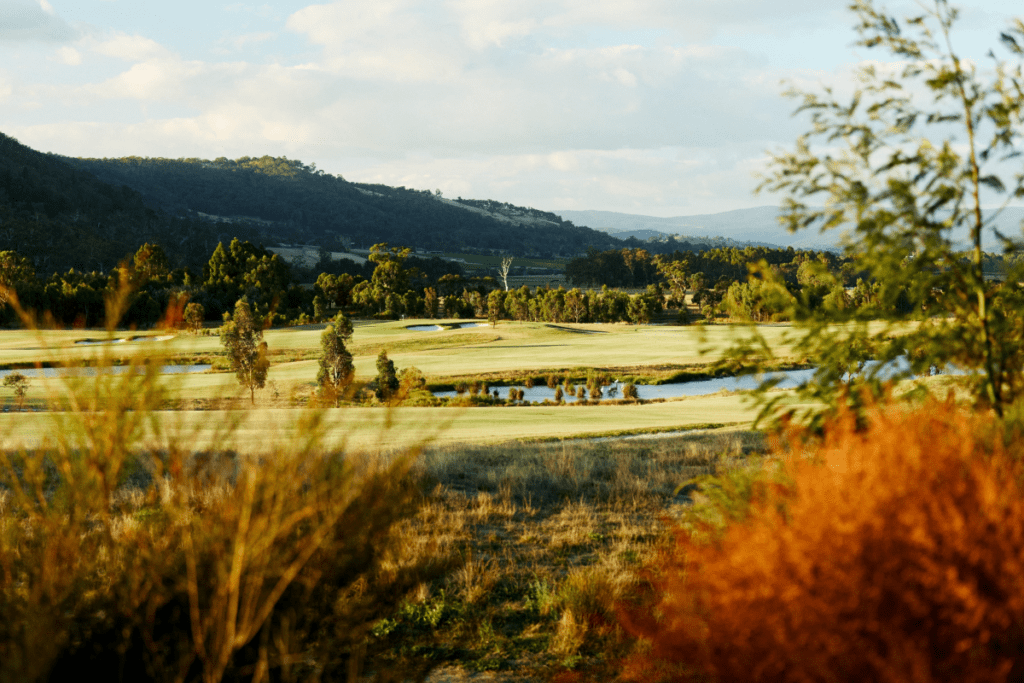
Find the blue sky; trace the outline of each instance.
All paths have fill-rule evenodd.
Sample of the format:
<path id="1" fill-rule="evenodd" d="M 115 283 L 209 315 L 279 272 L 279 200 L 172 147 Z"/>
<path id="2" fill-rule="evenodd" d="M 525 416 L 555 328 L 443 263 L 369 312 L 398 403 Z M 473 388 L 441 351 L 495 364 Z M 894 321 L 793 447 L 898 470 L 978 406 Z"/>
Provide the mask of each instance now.
<path id="1" fill-rule="evenodd" d="M 75 156 L 226 157 L 284 155 L 356 181 L 443 190 L 445 195 L 495 199 L 546 209 L 594 209 L 667 216 L 717 212 L 771 203 L 772 198 L 751 195 L 767 151 L 788 147 L 807 124 L 790 116 L 793 104 L 780 96 L 784 79 L 807 88 L 828 82 L 842 88 L 858 61 L 879 56 L 853 45 L 855 37 L 845 1 L 793 0 L 385 0 L 323 3 L 119 0 L 0 0 L 0 130 L 39 150 Z M 965 1 L 957 40 L 960 53 L 981 59 L 1020 4 L 998 0 Z M 889 3 L 896 14 L 913 3 Z"/>

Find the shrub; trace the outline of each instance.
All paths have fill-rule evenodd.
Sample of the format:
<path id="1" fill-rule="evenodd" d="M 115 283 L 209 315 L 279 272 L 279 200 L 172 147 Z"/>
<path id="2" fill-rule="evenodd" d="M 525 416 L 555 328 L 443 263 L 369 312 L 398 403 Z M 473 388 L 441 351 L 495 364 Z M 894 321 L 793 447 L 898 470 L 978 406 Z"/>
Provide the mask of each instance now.
<path id="1" fill-rule="evenodd" d="M 52 429 L 39 440 L 44 445 L 12 452 L 10 443 L 0 443 L 0 681 L 68 680 L 90 670 L 101 680 L 186 680 L 335 678 L 358 674 L 371 627 L 428 572 L 403 561 L 392 528 L 415 512 L 419 495 L 408 473 L 414 452 L 386 459 L 323 450 L 323 413 L 305 413 L 290 438 L 272 439 L 270 448 L 260 453 L 196 452 L 191 436 L 166 429 L 172 420 L 156 412 L 167 398 L 159 373 L 160 359 L 136 357 L 124 373 L 110 373 L 110 357 L 99 357 L 91 375 L 69 376 L 51 398 Z M 226 426 L 216 443 L 232 438 Z"/>
<path id="2" fill-rule="evenodd" d="M 996 681 L 1020 676 L 1024 659 L 1024 469 L 1004 445 L 1001 429 L 988 418 L 969 415 L 950 404 L 931 403 L 910 413 L 892 408 L 871 411 L 866 431 L 859 431 L 850 414 L 834 422 L 810 456 L 790 457 L 786 467 L 792 486 L 762 486 L 752 498 L 749 513 L 711 539 L 677 529 L 675 546 L 654 569 L 655 600 L 648 609 L 625 609 L 622 614 L 627 627 L 651 642 L 649 654 L 634 658 L 628 674 L 634 679 L 741 681 Z"/>
<path id="3" fill-rule="evenodd" d="M 15 398 L 16 405 L 19 410 L 23 407 L 27 393 L 29 382 L 27 377 L 21 373 L 17 372 L 12 372 L 3 378 L 2 386 L 11 388 Z"/>

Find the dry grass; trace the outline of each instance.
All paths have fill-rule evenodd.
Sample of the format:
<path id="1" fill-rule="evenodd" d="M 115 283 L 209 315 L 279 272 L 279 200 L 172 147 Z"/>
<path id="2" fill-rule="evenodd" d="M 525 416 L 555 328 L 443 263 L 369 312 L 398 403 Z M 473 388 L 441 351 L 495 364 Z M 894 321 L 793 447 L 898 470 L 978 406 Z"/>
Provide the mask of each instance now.
<path id="1" fill-rule="evenodd" d="M 415 450 L 388 455 L 347 453 L 343 447 L 324 448 L 324 412 L 297 412 L 291 431 L 242 454 L 221 448 L 199 451 L 187 432 L 170 430 L 156 409 L 166 400 L 166 386 L 159 374 L 160 359 L 148 354 L 128 358 L 129 371 L 117 374 L 108 371 L 114 360 L 102 347 L 90 363 L 94 373 L 54 382 L 47 413 L 36 446 L 14 450 L 5 437 L 0 444 L 0 681 L 64 680 L 88 671 L 102 679 L 188 681 L 325 679 L 356 678 L 372 648 L 367 632 L 409 589 L 448 568 L 447 556 L 428 535 L 411 544 L 399 544 L 399 522 L 413 517 L 421 497 L 409 473 Z M 214 443 L 228 443 L 238 420 L 228 420 L 213 428 Z M 107 306 L 114 318 L 127 300 L 125 290 L 112 294 Z"/>
<path id="2" fill-rule="evenodd" d="M 759 434 L 731 431 L 656 439 L 437 447 L 423 452 L 415 467 L 428 493 L 418 515 L 403 526 L 410 538 L 430 537 L 439 546 L 461 555 L 463 564 L 458 570 L 423 587 L 419 594 L 378 626 L 379 646 L 394 651 L 396 658 L 418 654 L 471 671 L 500 671 L 544 679 L 576 667 L 600 665 L 629 645 L 614 617 L 614 604 L 636 587 L 642 562 L 652 559 L 667 538 L 662 518 L 687 506 L 689 497 L 677 494 L 678 486 L 693 477 L 718 473 L 757 459 L 766 446 Z"/>

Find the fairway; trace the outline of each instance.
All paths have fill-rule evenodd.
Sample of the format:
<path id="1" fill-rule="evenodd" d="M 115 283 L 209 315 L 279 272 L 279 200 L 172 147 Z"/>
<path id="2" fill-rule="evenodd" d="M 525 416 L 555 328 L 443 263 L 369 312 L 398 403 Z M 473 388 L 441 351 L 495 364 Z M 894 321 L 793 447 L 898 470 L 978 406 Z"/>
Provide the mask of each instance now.
<path id="1" fill-rule="evenodd" d="M 324 411 L 325 446 L 370 450 L 400 448 L 422 443 L 499 443 L 519 439 L 542 439 L 576 437 L 628 430 L 684 429 L 707 424 L 748 424 L 757 414 L 746 395 L 720 395 L 651 404 L 568 407 L 397 408 L 393 409 L 352 407 Z M 272 448 L 276 442 L 294 443 L 293 437 L 304 428 L 299 423 L 306 411 L 257 409 L 229 411 L 167 411 L 156 413 L 164 433 L 159 440 L 150 435 L 145 441 L 159 449 L 164 439 L 191 444 L 193 449 L 230 448 L 256 452 Z M 4 448 L 40 445 L 44 434 L 53 434 L 63 416 L 49 413 L 0 413 L 0 427 Z"/>
<path id="2" fill-rule="evenodd" d="M 358 381 L 373 379 L 377 354 L 385 348 L 399 370 L 415 366 L 434 382 L 456 377 L 495 377 L 574 369 L 577 374 L 589 368 L 634 374 L 709 363 L 741 330 L 725 325 L 698 327 L 513 323 L 429 332 L 410 331 L 407 326 L 438 321 L 356 322 L 351 344 Z M 453 408 L 403 407 L 392 409 L 359 406 L 327 410 L 328 443 L 366 448 L 394 448 L 424 441 L 491 443 L 516 439 L 561 438 L 629 431 L 660 430 L 708 424 L 749 424 L 756 412 L 748 396 L 724 394 L 640 405 L 609 405 Z M 255 409 L 247 410 L 247 392 L 241 392 L 233 373 L 225 371 L 162 377 L 167 398 L 187 409 L 159 412 L 161 425 L 199 448 L 220 447 L 259 448 L 293 432 L 307 399 L 314 393 L 322 325 L 267 330 L 264 334 L 272 355 L 267 387 L 257 392 Z M 104 332 L 76 331 L 0 331 L 0 367 L 37 362 L 94 363 L 103 359 L 117 363 L 139 358 L 186 363 L 196 358 L 226 365 L 219 337 L 179 334 L 172 338 L 149 332 L 147 340 L 129 341 L 144 334 L 114 333 L 120 343 L 82 346 L 75 341 L 103 339 Z M 28 412 L 0 414 L 0 427 L 5 447 L 38 442 L 40 434 L 52 433 L 55 415 Z M 30 406 L 44 407 L 44 400 L 65 393 L 65 380 L 35 378 L 30 381 L 27 398 Z M 786 326 L 764 327 L 764 333 L 784 351 Z M 244 396 L 237 410 L 219 410 L 226 405 L 190 402 Z M 0 405 L 11 403 L 13 391 L 0 387 Z M 237 423 L 237 427 L 225 442 L 224 426 Z"/>
<path id="3" fill-rule="evenodd" d="M 743 330 L 729 325 L 689 326 L 636 326 L 620 324 L 588 324 L 502 323 L 493 328 L 488 325 L 431 332 L 412 331 L 406 328 L 419 324 L 455 324 L 469 321 L 410 320 L 379 322 L 356 321 L 350 345 L 358 381 L 368 381 L 376 375 L 376 356 L 385 349 L 399 370 L 412 366 L 420 369 L 431 382 L 457 377 L 498 376 L 586 368 L 615 370 L 636 375 L 661 368 L 710 364 Z M 215 361 L 224 357 L 219 337 L 178 334 L 170 339 L 157 333 L 115 332 L 113 339 L 138 338 L 142 340 L 86 346 L 76 342 L 105 339 L 105 331 L 68 330 L 62 331 L 0 331 L 0 368 L 45 363 L 80 363 L 105 358 L 122 363 L 139 354 L 181 363 L 199 357 Z M 265 337 L 272 357 L 269 379 L 280 394 L 312 389 L 317 372 L 317 361 L 323 324 L 266 330 Z M 234 393 L 236 384 L 231 372 L 215 372 L 176 379 L 172 384 L 181 397 L 210 398 Z M 766 326 L 761 329 L 781 358 L 789 353 L 785 335 L 789 326 Z"/>
<path id="4" fill-rule="evenodd" d="M 503 322 L 493 329 L 489 326 L 439 332 L 409 332 L 405 328 L 406 323 L 382 323 L 357 327 L 353 339 L 353 349 L 358 373 L 365 374 L 378 349 L 385 348 L 398 367 L 415 366 L 431 378 L 490 373 L 495 374 L 585 367 L 602 368 L 641 368 L 650 366 L 703 364 L 711 362 L 736 336 L 738 329 L 728 325 L 699 326 L 636 326 L 621 324 L 573 324 L 517 323 Z M 787 352 L 782 336 L 788 327 L 763 328 L 782 356 Z"/>

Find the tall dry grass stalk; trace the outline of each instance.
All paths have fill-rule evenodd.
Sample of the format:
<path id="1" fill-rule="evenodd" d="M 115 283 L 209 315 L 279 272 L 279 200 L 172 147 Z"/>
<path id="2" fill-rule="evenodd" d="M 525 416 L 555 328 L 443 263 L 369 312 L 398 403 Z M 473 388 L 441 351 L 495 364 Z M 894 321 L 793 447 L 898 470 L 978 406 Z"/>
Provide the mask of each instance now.
<path id="1" fill-rule="evenodd" d="M 158 358 L 138 355 L 123 372 L 113 373 L 111 359 L 100 350 L 88 373 L 74 373 L 50 384 L 52 426 L 38 448 L 13 452 L 0 445 L 0 681 L 64 680 L 86 671 L 104 680 L 162 680 L 177 681 L 354 679 L 362 672 L 368 629 L 411 588 L 436 572 L 425 552 L 415 563 L 403 563 L 392 529 L 415 513 L 420 495 L 409 474 L 416 450 L 380 457 L 325 450 L 323 412 L 302 412 L 295 436 L 272 442 L 260 453 L 194 452 L 188 435 L 165 427 L 173 419 L 158 411 L 166 396 Z M 111 292 L 108 311 L 114 321 L 130 300 L 129 291 Z M 221 436 L 226 443 L 236 424 L 224 424 Z M 27 325 L 35 321 L 19 309 Z"/>
<path id="2" fill-rule="evenodd" d="M 767 483 L 754 493 L 749 514 L 723 531 L 698 538 L 680 529 L 674 547 L 652 568 L 655 590 L 651 605 L 623 611 L 625 623 L 651 645 L 648 654 L 634 658 L 629 671 L 633 680 L 772 681 L 1003 681 L 1024 677 L 1024 489 L 1019 440 L 1007 446 L 1002 427 L 990 417 L 970 414 L 950 403 L 933 402 L 913 410 L 878 407 L 871 412 L 866 431 L 859 431 L 851 414 L 828 427 L 824 439 L 812 452 L 787 459 L 788 485 Z"/>

